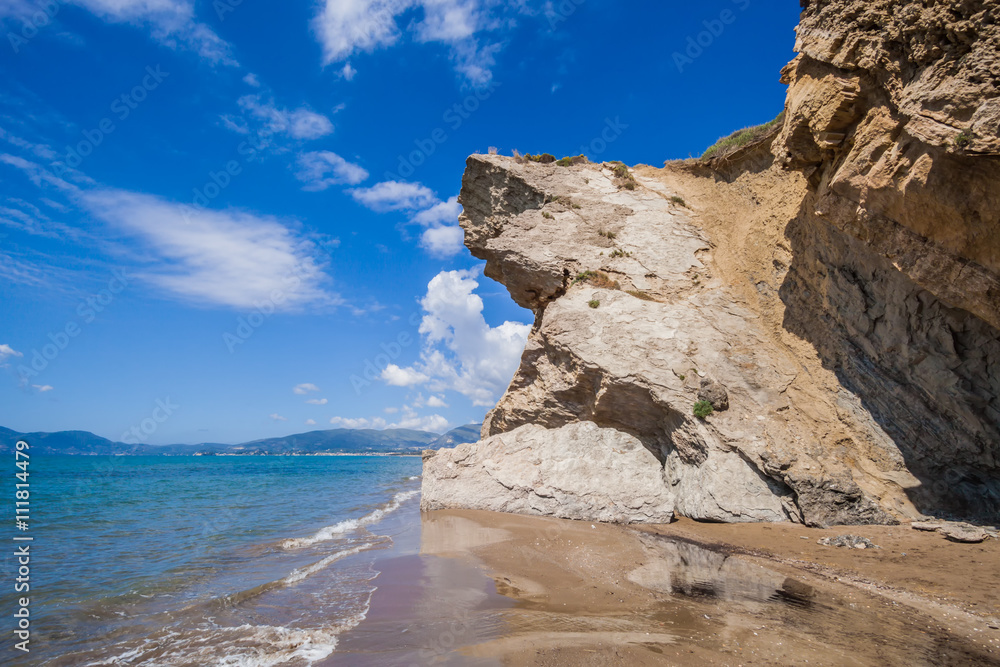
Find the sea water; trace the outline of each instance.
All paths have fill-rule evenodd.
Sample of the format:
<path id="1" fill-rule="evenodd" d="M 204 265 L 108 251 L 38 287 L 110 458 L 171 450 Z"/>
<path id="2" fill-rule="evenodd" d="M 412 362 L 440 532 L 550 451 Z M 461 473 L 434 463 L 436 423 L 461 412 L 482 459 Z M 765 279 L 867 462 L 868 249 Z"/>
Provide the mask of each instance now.
<path id="1" fill-rule="evenodd" d="M 15 618 L 5 613 L 4 657 L 24 665 L 306 665 L 334 654 L 338 636 L 364 619 L 378 574 L 373 567 L 375 551 L 390 547 L 392 538 L 379 532 L 379 521 L 405 503 L 418 503 L 420 459 L 415 457 L 316 456 L 137 457 L 51 456 L 31 460 L 31 592 L 18 594 L 5 584 L 0 600 L 3 609 L 15 609 L 17 597 L 30 596 L 32 652 L 23 655 L 12 647 Z M 10 537 L 2 564 L 5 581 L 13 582 L 18 566 Z"/>

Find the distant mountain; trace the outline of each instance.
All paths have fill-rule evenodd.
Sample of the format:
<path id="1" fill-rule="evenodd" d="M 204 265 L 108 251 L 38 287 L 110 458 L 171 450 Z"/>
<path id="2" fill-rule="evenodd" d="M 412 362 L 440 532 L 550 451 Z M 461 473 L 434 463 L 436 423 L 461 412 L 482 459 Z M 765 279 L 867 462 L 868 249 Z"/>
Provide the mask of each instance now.
<path id="1" fill-rule="evenodd" d="M 31 454 L 99 455 L 122 455 L 145 454 L 147 449 L 153 449 L 148 445 L 134 445 L 118 442 L 114 442 L 86 431 L 76 431 L 20 433 L 0 427 L 0 451 L 11 452 L 18 440 L 25 440 L 31 445 Z"/>
<path id="2" fill-rule="evenodd" d="M 337 453 L 418 453 L 425 449 L 434 449 L 477 440 L 480 426 L 474 424 L 457 428 L 443 435 L 422 431 L 404 429 L 370 430 L 335 429 L 296 434 L 283 437 L 262 439 L 236 445 L 212 443 L 167 445 L 161 446 L 115 442 L 85 431 L 66 431 L 50 433 L 21 433 L 0 426 L 0 452 L 11 452 L 19 439 L 29 442 L 33 454 L 88 455 L 189 455 L 196 454 L 213 455 L 232 454 L 259 455 Z"/>
<path id="3" fill-rule="evenodd" d="M 432 442 L 427 448 L 429 449 L 450 448 L 461 444 L 477 442 L 480 438 L 480 431 L 483 424 L 469 424 L 452 430 L 442 435 Z"/>

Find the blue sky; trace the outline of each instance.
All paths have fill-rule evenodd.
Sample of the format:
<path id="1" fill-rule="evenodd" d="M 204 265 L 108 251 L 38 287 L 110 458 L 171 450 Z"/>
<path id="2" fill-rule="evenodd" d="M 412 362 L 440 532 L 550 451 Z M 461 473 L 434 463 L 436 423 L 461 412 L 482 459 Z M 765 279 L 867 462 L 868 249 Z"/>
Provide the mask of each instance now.
<path id="1" fill-rule="evenodd" d="M 488 150 L 587 154 L 591 159 L 660 165 L 665 159 L 697 155 L 723 133 L 774 118 L 784 103 L 778 70 L 791 59 L 798 3 L 743 0 L 689 3 L 623 3 L 606 0 L 330 0 L 274 4 L 223 0 L 0 0 L 0 267 L 0 424 L 21 431 L 83 429 L 117 440 L 138 424 L 144 443 L 233 442 L 322 428 L 400 426 L 438 431 L 480 419 L 502 393 L 515 370 L 531 320 L 461 244 L 456 197 L 467 155 Z"/>

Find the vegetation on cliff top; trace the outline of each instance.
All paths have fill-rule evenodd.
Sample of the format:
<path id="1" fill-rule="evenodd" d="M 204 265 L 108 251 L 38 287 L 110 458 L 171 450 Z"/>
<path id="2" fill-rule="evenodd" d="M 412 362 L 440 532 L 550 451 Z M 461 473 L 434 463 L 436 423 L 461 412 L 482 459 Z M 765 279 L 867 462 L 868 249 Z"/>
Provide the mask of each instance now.
<path id="1" fill-rule="evenodd" d="M 723 157 L 730 154 L 743 147 L 757 142 L 778 131 L 784 119 L 784 111 L 774 119 L 764 124 L 741 129 L 725 137 L 721 138 L 704 152 L 700 158 L 704 159 Z"/>

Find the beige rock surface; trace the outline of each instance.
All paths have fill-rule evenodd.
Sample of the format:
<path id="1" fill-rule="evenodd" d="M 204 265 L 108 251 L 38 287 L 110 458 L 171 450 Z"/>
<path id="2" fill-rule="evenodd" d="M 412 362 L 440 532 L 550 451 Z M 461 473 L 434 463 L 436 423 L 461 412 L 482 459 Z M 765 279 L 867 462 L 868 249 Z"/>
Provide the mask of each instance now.
<path id="1" fill-rule="evenodd" d="M 580 422 L 552 430 L 530 425 L 475 443 L 429 453 L 425 459 L 421 508 L 427 510 L 455 507 L 618 523 L 668 523 L 673 517 L 673 497 L 665 484 L 655 457 L 634 437 L 613 429 L 603 429 L 590 422 Z"/>
<path id="2" fill-rule="evenodd" d="M 1000 76 L 998 3 L 834 2 L 805 2 L 795 61 L 782 72 L 789 87 L 785 124 L 776 138 L 716 161 L 636 168 L 637 190 L 620 190 L 609 165 L 540 165 L 497 156 L 470 157 L 461 194 L 466 244 L 519 304 L 534 311 L 536 319 L 517 375 L 483 426 L 484 439 L 530 425 L 554 431 L 584 421 L 635 436 L 655 457 L 679 515 L 715 521 L 803 521 L 810 524 L 888 523 L 930 515 L 996 521 L 1000 511 L 1000 176 L 996 114 Z M 699 421 L 691 412 L 704 380 L 725 390 L 730 408 Z M 462 507 L 462 491 L 453 491 L 447 502 Z"/>

